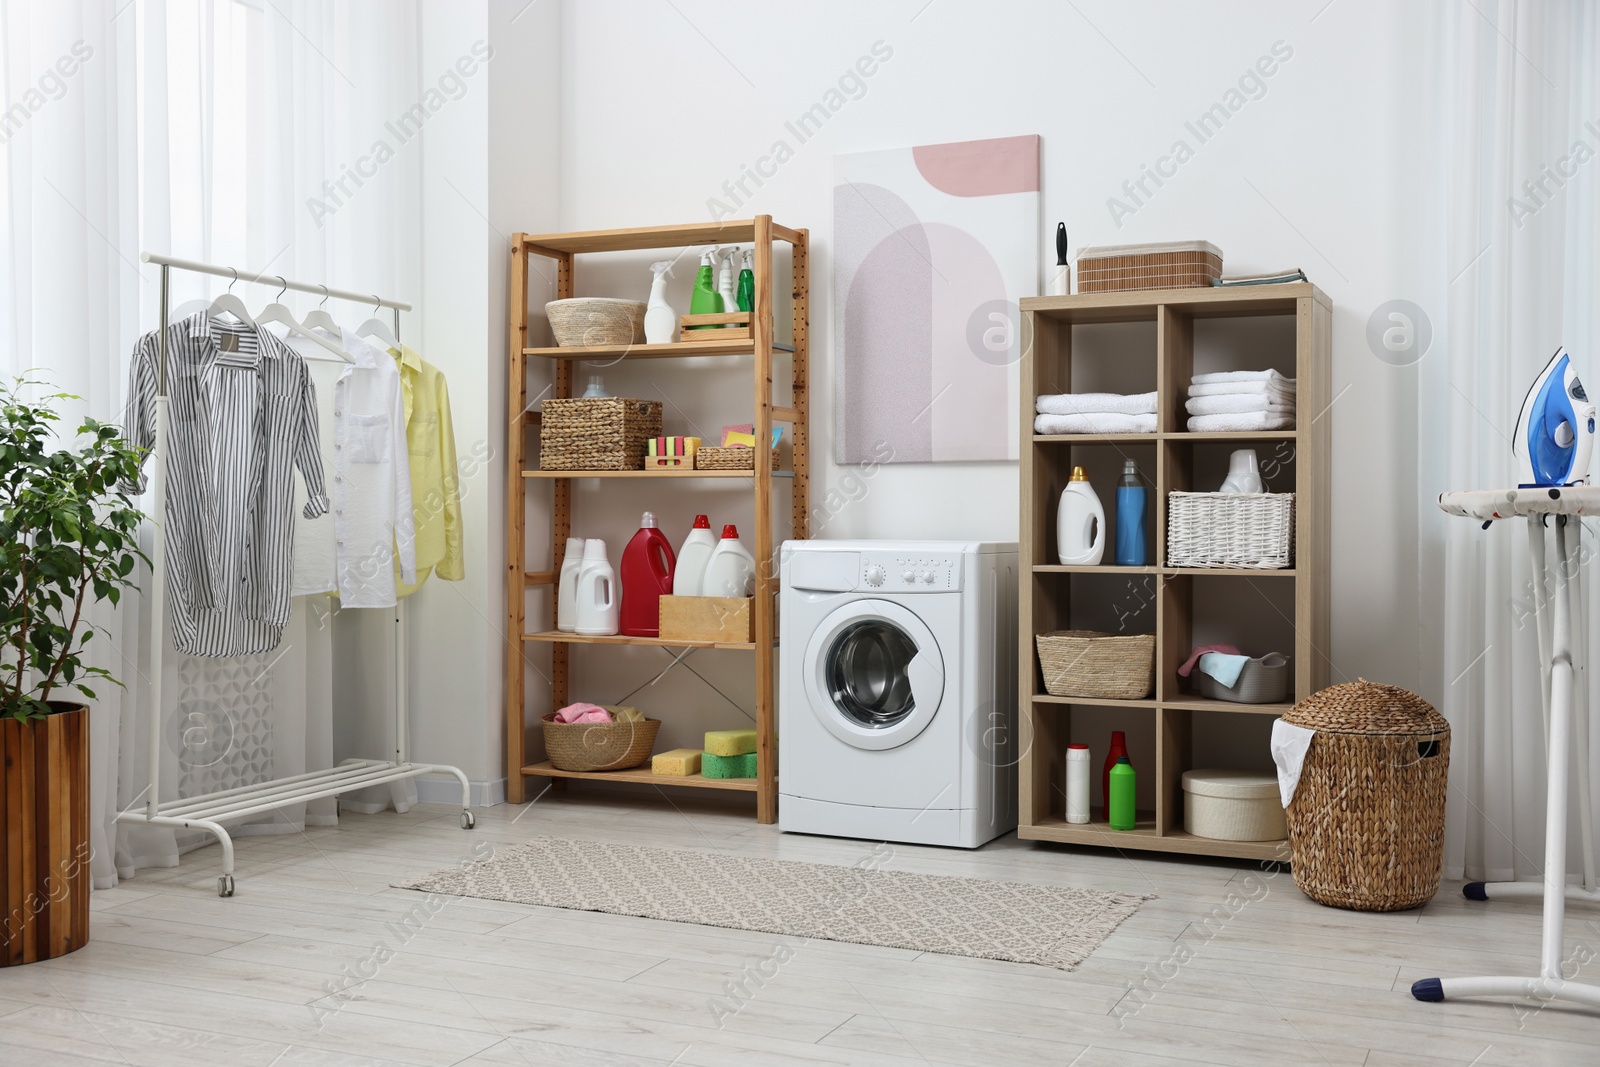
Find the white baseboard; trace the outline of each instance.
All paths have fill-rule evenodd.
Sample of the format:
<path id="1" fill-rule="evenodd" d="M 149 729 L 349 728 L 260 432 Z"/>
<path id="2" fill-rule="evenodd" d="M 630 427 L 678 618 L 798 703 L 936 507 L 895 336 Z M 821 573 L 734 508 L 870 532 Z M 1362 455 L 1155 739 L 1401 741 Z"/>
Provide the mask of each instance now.
<path id="1" fill-rule="evenodd" d="M 419 802 L 426 803 L 455 805 L 460 803 L 461 796 L 459 782 L 451 776 L 423 775 L 415 779 Z M 502 778 L 489 781 L 469 781 L 472 807 L 490 807 L 504 804 L 506 800 L 506 780 Z"/>

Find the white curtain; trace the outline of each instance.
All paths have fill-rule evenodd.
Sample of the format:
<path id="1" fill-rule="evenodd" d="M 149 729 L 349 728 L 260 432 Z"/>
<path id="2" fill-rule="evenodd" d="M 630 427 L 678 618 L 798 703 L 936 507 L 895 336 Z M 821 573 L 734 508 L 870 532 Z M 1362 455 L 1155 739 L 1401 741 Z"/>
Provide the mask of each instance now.
<path id="1" fill-rule="evenodd" d="M 384 0 L 84 0 L 48 3 L 0 0 L 0 151 L 0 225 L 6 254 L 0 265 L 0 372 L 13 375 L 30 366 L 85 401 L 66 414 L 120 422 L 128 354 L 137 336 L 158 322 L 157 272 L 137 259 L 147 249 L 385 294 L 415 294 L 420 263 L 420 165 L 416 143 L 403 145 L 372 174 L 351 177 L 351 168 L 419 96 L 415 4 Z M 334 616 L 325 601 L 299 601 L 282 645 L 270 655 L 211 661 L 164 655 L 163 799 L 326 767 L 333 760 L 334 634 L 341 626 L 355 632 L 356 651 L 389 661 L 388 627 Z M 115 813 L 140 801 L 146 784 L 147 604 L 134 597 L 119 611 L 99 610 L 102 664 L 127 683 L 127 691 L 100 692 L 93 714 L 94 879 L 102 888 L 142 866 L 173 863 L 190 842 L 164 832 L 116 833 Z M 289 832 L 333 817 L 333 804 L 324 800 L 240 832 Z M 215 295 L 228 282 L 174 271 L 171 303 Z M 237 290 L 253 308 L 275 296 L 271 287 L 241 285 Z M 338 320 L 355 325 L 368 309 L 333 303 Z M 289 293 L 283 300 L 301 314 L 319 301 Z"/>
<path id="2" fill-rule="evenodd" d="M 1447 876 L 1494 880 L 1536 878 L 1542 873 L 1546 775 L 1538 658 L 1524 523 L 1497 523 L 1490 529 L 1441 515 L 1433 503 L 1439 491 L 1515 484 L 1511 436 L 1527 386 L 1560 345 L 1567 345 L 1592 396 L 1600 386 L 1600 275 L 1596 269 L 1600 213 L 1600 12 L 1586 0 L 1503 0 L 1442 7 L 1435 142 L 1416 145 L 1419 175 L 1432 175 L 1429 309 L 1437 335 L 1430 353 L 1418 364 L 1423 616 L 1436 620 L 1425 640 L 1426 691 L 1453 724 L 1445 867 Z M 1600 709 L 1600 671 L 1590 671 L 1581 689 L 1589 707 Z M 1600 784 L 1600 751 L 1574 752 Z M 1568 871 L 1579 870 L 1578 820 L 1573 818 Z M 1595 530 L 1584 525 L 1585 559 L 1596 551 Z M 1591 610 L 1588 633 L 1600 637 L 1600 615 Z"/>

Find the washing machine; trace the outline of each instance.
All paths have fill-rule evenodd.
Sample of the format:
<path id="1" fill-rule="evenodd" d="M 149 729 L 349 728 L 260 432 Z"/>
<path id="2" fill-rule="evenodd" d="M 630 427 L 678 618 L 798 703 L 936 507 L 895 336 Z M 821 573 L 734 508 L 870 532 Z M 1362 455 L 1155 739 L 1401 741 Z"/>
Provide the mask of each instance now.
<path id="1" fill-rule="evenodd" d="M 779 689 L 779 822 L 781 831 L 971 848 L 1015 829 L 1017 806 L 1017 545 L 1001 543 L 933 541 L 790 541 L 781 546 Z"/>

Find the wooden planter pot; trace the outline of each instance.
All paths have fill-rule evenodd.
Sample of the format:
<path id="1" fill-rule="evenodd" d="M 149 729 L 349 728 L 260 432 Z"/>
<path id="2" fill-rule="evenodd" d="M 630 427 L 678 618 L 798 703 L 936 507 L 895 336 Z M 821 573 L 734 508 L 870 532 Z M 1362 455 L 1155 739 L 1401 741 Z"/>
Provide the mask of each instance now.
<path id="1" fill-rule="evenodd" d="M 84 946 L 89 938 L 90 851 L 89 808 L 89 710 L 84 706 L 61 704 L 62 711 L 25 724 L 8 717 L 0 718 L 0 967 L 56 958 Z"/>

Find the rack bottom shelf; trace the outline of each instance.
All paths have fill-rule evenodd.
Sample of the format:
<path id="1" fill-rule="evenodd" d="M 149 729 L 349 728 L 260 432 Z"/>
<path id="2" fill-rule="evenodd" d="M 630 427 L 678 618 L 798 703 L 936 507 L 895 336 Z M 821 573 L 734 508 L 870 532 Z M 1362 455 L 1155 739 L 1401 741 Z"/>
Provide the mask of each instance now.
<path id="1" fill-rule="evenodd" d="M 1128 831 L 1113 830 L 1105 823 L 1072 824 L 1059 816 L 1049 816 L 1032 825 L 1019 826 L 1017 832 L 1019 839 L 1069 844 L 1164 852 L 1225 858 L 1288 861 L 1289 851 L 1288 841 L 1240 842 L 1197 837 L 1180 830 L 1170 830 L 1164 834 L 1158 834 L 1154 819 L 1142 813 L 1135 829 Z"/>
<path id="2" fill-rule="evenodd" d="M 522 767 L 523 775 L 640 783 L 662 786 L 692 787 L 754 792 L 757 788 L 758 779 L 709 779 L 697 774 L 692 776 L 667 776 L 657 775 L 645 768 L 628 770 L 580 772 L 563 770 L 554 767 L 547 761 Z"/>

